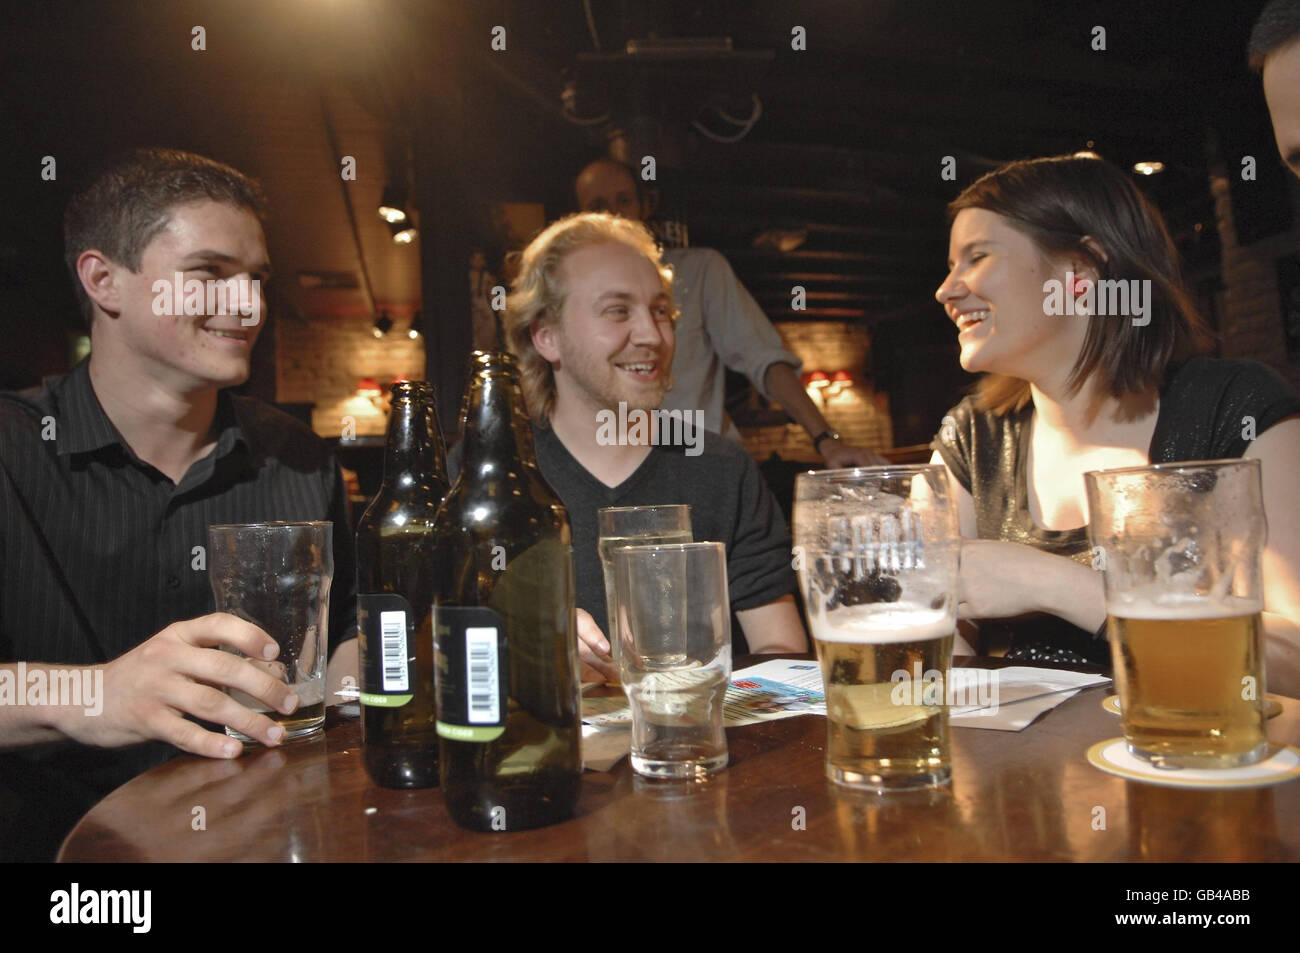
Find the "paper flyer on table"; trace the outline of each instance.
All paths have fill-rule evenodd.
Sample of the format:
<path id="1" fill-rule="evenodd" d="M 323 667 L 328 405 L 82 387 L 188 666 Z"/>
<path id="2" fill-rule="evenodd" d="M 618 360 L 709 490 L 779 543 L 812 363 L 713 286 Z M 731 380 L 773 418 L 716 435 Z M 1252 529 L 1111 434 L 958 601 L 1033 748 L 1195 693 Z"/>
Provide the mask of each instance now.
<path id="1" fill-rule="evenodd" d="M 1033 722 L 1038 716 L 1074 696 L 1081 689 L 1110 683 L 1107 676 L 1024 666 L 996 669 L 955 667 L 948 686 L 951 725 L 958 727 L 1019 731 Z M 811 660 L 772 659 L 733 673 L 724 701 L 724 724 L 733 727 L 807 714 L 826 715 L 826 706 L 819 665 Z M 583 721 L 598 728 L 630 725 L 631 714 L 625 698 L 583 698 Z"/>
<path id="2" fill-rule="evenodd" d="M 726 692 L 723 709 L 725 726 L 731 727 L 808 714 L 826 714 L 818 664 L 814 661 L 773 659 L 734 673 Z M 631 713 L 625 697 L 613 697 L 583 698 L 583 721 L 589 725 L 603 728 L 630 725 Z"/>

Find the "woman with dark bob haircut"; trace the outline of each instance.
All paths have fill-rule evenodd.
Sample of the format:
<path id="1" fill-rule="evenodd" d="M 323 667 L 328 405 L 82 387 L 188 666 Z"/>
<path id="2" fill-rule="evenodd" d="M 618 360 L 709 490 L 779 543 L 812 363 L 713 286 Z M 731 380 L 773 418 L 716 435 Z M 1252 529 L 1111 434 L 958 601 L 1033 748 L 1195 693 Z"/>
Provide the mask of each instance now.
<path id="1" fill-rule="evenodd" d="M 1300 694 L 1300 399 L 1276 373 L 1260 363 L 1205 357 L 1213 343 L 1181 283 L 1176 251 L 1160 215 L 1123 172 L 1096 157 L 1056 157 L 1010 163 L 980 178 L 950 204 L 949 274 L 935 295 L 957 328 L 962 368 L 982 375 L 975 392 L 945 415 L 931 458 L 946 465 L 957 485 L 963 537 L 960 616 L 981 621 L 980 642 L 1009 644 L 1008 657 L 1066 663 L 1109 664 L 1102 576 L 1090 567 L 1084 471 L 1191 460 L 1251 457 L 1260 459 L 1269 538 L 1264 557 L 1266 660 L 1270 689 Z"/>

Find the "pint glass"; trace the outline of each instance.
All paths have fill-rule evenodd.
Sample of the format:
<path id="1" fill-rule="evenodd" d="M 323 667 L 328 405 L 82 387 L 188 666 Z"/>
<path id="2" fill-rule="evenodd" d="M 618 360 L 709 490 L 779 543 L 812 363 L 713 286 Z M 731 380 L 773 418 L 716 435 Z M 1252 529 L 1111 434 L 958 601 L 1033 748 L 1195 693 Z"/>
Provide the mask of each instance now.
<path id="1" fill-rule="evenodd" d="M 1085 473 L 1095 565 L 1104 570 L 1109 637 L 1127 747 L 1132 754 L 1165 767 L 1227 768 L 1259 761 L 1268 752 L 1264 728 L 1265 680 L 1261 622 L 1263 603 L 1261 556 L 1266 536 L 1258 460 L 1200 461 Z"/>
<path id="2" fill-rule="evenodd" d="M 681 504 L 622 507 L 606 507 L 598 510 L 598 549 L 604 576 L 607 607 L 607 626 L 612 658 L 617 660 L 619 642 L 614 633 L 615 622 L 617 618 L 614 551 L 622 546 L 688 543 L 693 541 L 689 505 Z"/>
<path id="3" fill-rule="evenodd" d="M 281 648 L 274 662 L 250 659 L 251 663 L 286 683 L 300 698 L 300 706 L 289 716 L 269 709 L 256 699 L 234 688 L 227 690 L 232 699 L 284 726 L 286 741 L 312 734 L 322 728 L 324 720 L 330 586 L 333 577 L 332 522 L 275 522 L 210 526 L 208 563 L 216 611 L 227 612 L 261 627 Z M 227 725 L 227 734 L 249 744 L 256 742 Z"/>
<path id="4" fill-rule="evenodd" d="M 824 682 L 828 715 L 827 776 L 838 784 L 878 792 L 934 787 L 951 781 L 946 688 L 955 633 L 960 539 L 957 514 L 944 466 L 916 465 L 810 472 L 797 477 L 793 518 L 796 566 Z"/>

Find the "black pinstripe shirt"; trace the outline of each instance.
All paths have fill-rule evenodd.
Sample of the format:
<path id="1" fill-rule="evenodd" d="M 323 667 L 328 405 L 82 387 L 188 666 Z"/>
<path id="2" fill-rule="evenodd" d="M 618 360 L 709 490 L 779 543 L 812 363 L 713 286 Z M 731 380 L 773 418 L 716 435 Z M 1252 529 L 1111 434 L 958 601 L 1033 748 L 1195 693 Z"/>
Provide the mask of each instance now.
<path id="1" fill-rule="evenodd" d="M 28 661 L 77 665 L 110 661 L 172 623 L 211 612 L 214 606 L 206 569 L 207 527 L 214 523 L 333 519 L 335 571 L 330 600 L 330 650 L 355 633 L 355 568 L 345 492 L 338 468 L 324 443 L 294 418 L 258 401 L 223 393 L 218 401 L 218 438 L 214 451 L 191 467 L 178 485 L 133 454 L 99 405 L 84 362 L 65 377 L 51 378 L 38 390 L 0 395 L 0 662 Z M 13 795 L 40 789 L 46 816 L 72 804 L 48 805 L 52 791 L 93 800 L 175 750 L 160 744 L 105 751 L 57 743 L 0 756 L 0 828 L 13 824 Z"/>

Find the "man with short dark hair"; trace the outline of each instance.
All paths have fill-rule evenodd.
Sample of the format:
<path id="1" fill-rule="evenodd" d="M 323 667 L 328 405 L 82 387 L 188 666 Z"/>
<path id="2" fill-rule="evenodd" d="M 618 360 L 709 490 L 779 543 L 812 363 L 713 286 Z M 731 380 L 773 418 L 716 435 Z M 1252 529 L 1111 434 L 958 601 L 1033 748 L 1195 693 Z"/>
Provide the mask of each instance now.
<path id="1" fill-rule="evenodd" d="M 265 307 L 262 284 L 271 276 L 262 223 L 264 204 L 257 184 L 233 169 L 203 157 L 169 150 L 139 150 L 113 160 L 72 201 L 65 220 L 66 257 L 91 329 L 92 355 L 71 372 L 29 392 L 0 394 L 0 702 L 0 755 L 0 858 L 48 859 L 76 818 L 116 786 L 180 750 L 221 758 L 238 757 L 243 747 L 219 728 L 226 724 L 270 746 L 283 740 L 283 728 L 224 693 L 235 687 L 275 710 L 291 713 L 300 701 L 284 682 L 225 648 L 259 659 L 274 659 L 277 647 L 262 629 L 227 614 L 214 614 L 205 564 L 209 524 L 289 520 L 334 520 L 335 577 L 331 600 L 331 687 L 355 669 L 355 629 L 355 573 L 345 495 L 338 467 L 321 440 L 286 414 L 223 389 L 246 382 Z M 84 674 L 101 687 L 93 704 L 66 704 L 66 699 L 5 699 L 20 677 L 50 683 Z"/>
<path id="2" fill-rule="evenodd" d="M 673 359 L 675 312 L 671 271 L 663 266 L 653 239 L 640 223 L 604 214 L 579 214 L 550 225 L 524 251 L 506 308 L 506 339 L 520 364 L 522 388 L 534 425 L 539 468 L 568 509 L 573 541 L 580 645 L 585 676 L 617 677 L 617 670 L 605 657 L 605 594 L 597 547 L 597 510 L 605 506 L 690 504 L 694 539 L 724 542 L 727 552 L 729 596 L 743 633 L 732 633 L 736 644 L 756 653 L 807 652 L 806 636 L 795 605 L 790 538 L 781 512 L 750 457 L 741 447 L 708 431 L 694 415 L 668 422 L 654 414 L 663 397 Z"/>
<path id="3" fill-rule="evenodd" d="M 678 349 L 672 368 L 672 387 L 664 397 L 664 409 L 703 410 L 708 428 L 739 442 L 739 432 L 724 410 L 724 364 L 744 374 L 761 394 L 777 401 L 808 434 L 816 451 L 833 468 L 888 462 L 870 451 L 845 443 L 805 392 L 798 376 L 800 360 L 784 348 L 779 334 L 737 277 L 724 256 L 712 249 L 695 247 L 664 250 L 663 261 L 672 267 L 680 315 Z M 575 194 L 581 211 L 606 212 L 644 223 L 651 212 L 633 169 L 610 158 L 600 158 L 587 165 L 575 180 Z"/>
<path id="4" fill-rule="evenodd" d="M 1280 154 L 1293 173 L 1300 177 L 1300 0 L 1273 0 L 1263 10 L 1252 31 L 1248 49 L 1249 66 L 1262 74 L 1264 92 L 1271 117 Z"/>

